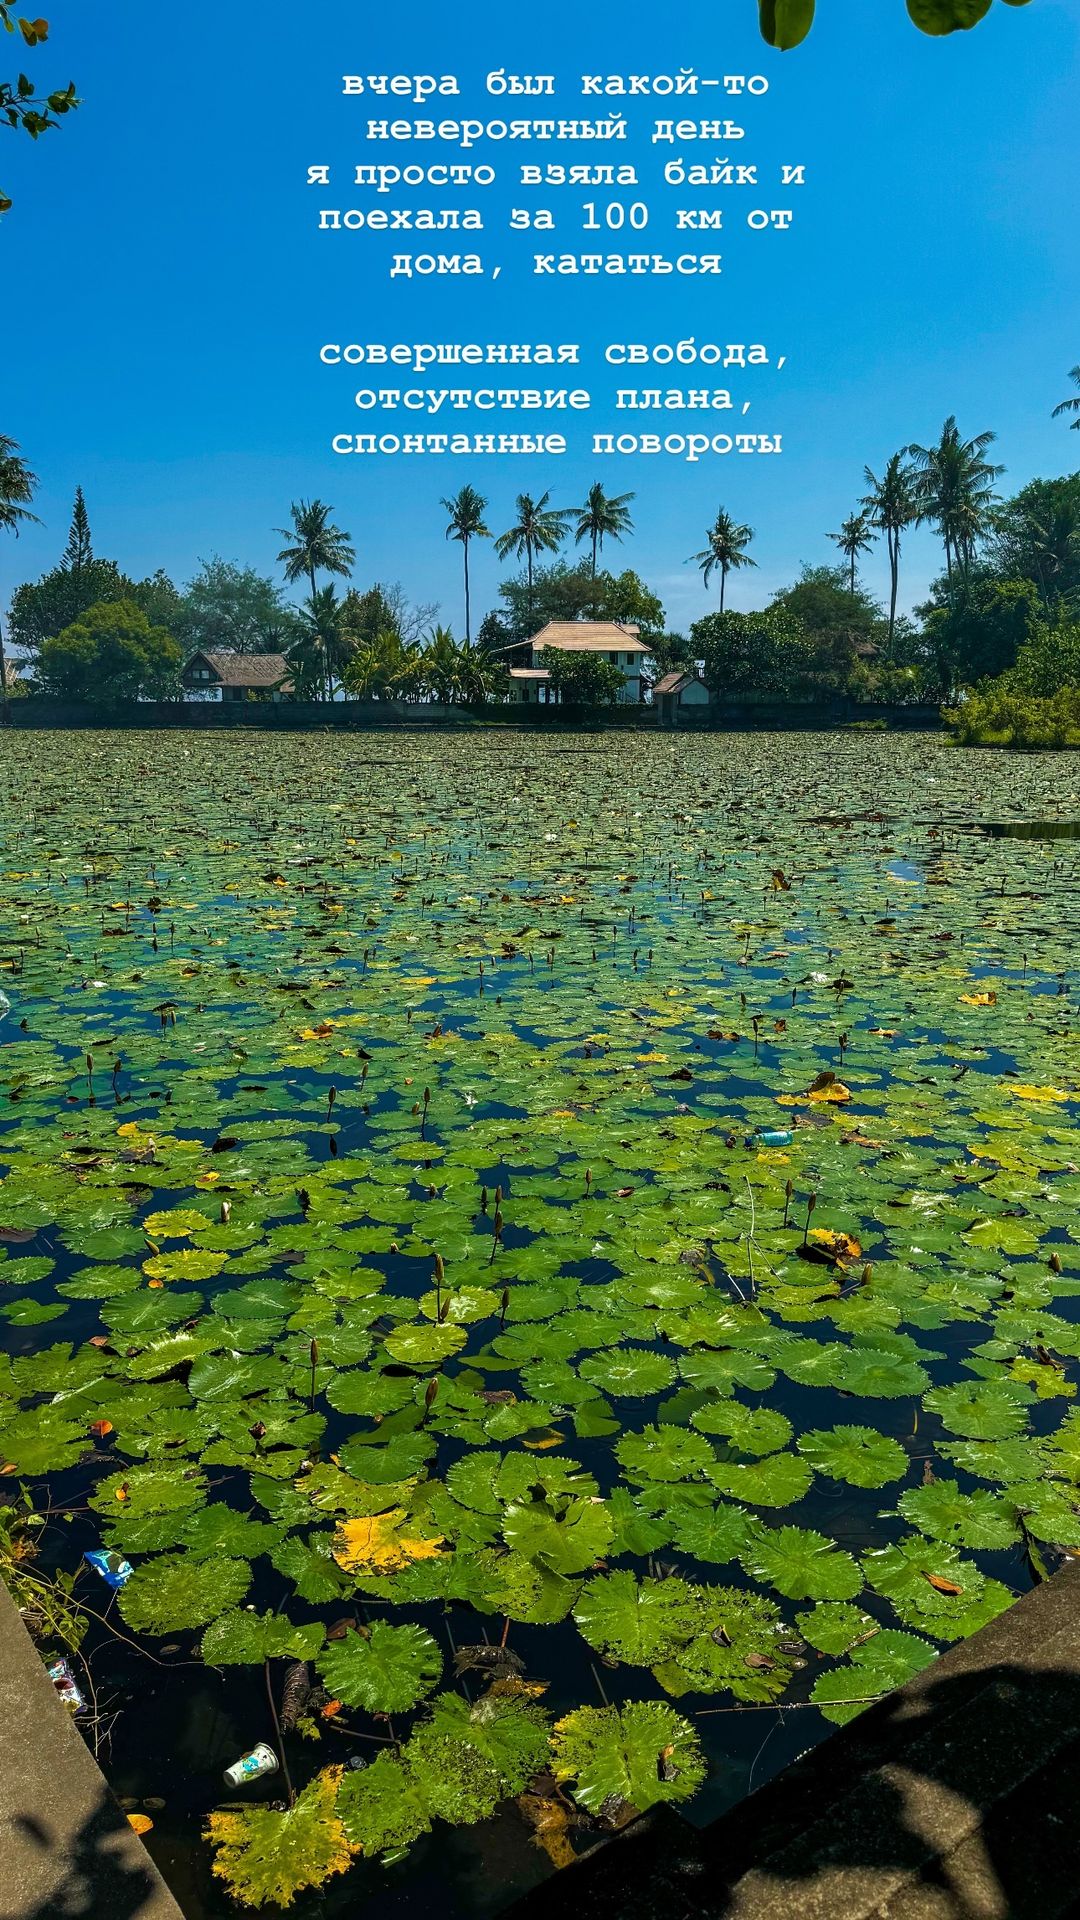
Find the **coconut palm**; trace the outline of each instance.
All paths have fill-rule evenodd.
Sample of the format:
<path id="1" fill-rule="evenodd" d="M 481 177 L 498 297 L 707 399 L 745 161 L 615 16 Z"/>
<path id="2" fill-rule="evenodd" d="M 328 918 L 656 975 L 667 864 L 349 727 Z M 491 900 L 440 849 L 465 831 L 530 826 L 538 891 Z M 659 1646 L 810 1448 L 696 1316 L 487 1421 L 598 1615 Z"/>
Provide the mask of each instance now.
<path id="1" fill-rule="evenodd" d="M 902 451 L 890 457 L 880 480 L 867 465 L 863 472 L 870 491 L 860 504 L 868 517 L 870 526 L 886 534 L 891 581 L 888 638 L 891 650 L 895 627 L 900 554 L 902 533 L 918 518 L 918 500 L 915 476 Z"/>
<path id="2" fill-rule="evenodd" d="M 756 567 L 757 563 L 744 550 L 754 537 L 754 530 L 747 525 L 737 522 L 721 507 L 713 524 L 707 531 L 707 547 L 691 558 L 701 569 L 706 589 L 713 571 L 720 572 L 720 613 L 724 611 L 726 583 L 728 572 L 748 567 Z"/>
<path id="3" fill-rule="evenodd" d="M 955 566 L 966 576 L 978 540 L 988 531 L 996 499 L 993 482 L 1005 469 L 986 460 L 983 455 L 997 436 L 989 430 L 966 441 L 961 439 L 955 415 L 945 421 L 938 443 L 929 447 L 912 446 L 907 450 L 913 462 L 917 486 L 917 519 L 930 522 L 938 529 L 944 544 L 947 575 L 951 578 Z"/>
<path id="4" fill-rule="evenodd" d="M 29 510 L 38 482 L 20 455 L 18 443 L 6 435 L 0 434 L 0 531 L 11 531 L 17 538 L 24 524 L 40 524 L 36 516 Z M 8 716 L 9 692 L 2 623 L 0 621 L 0 699 L 5 720 Z"/>
<path id="5" fill-rule="evenodd" d="M 633 492 L 618 496 L 606 496 L 601 483 L 591 486 L 584 504 L 579 508 L 571 510 L 579 516 L 574 538 L 579 546 L 585 539 L 591 543 L 591 573 L 595 580 L 597 570 L 597 559 L 605 538 L 620 540 L 634 528 L 628 504 L 636 497 Z"/>
<path id="6" fill-rule="evenodd" d="M 874 532 L 868 512 L 865 508 L 843 520 L 840 531 L 827 535 L 839 548 L 848 563 L 850 590 L 853 598 L 856 592 L 856 571 L 858 558 L 864 552 L 869 551 L 874 542 Z"/>
<path id="7" fill-rule="evenodd" d="M 357 641 L 349 629 L 347 619 L 347 603 L 338 599 L 335 587 L 331 584 L 316 592 L 300 615 L 301 634 L 289 657 L 299 669 L 303 678 L 310 683 L 313 663 L 317 663 L 316 682 L 324 688 L 328 697 L 332 697 L 335 683 L 343 684 L 345 670 L 356 649 Z"/>
<path id="8" fill-rule="evenodd" d="M 1080 393 L 1066 399 L 1053 409 L 1052 417 L 1057 417 L 1070 412 L 1075 413 L 1077 417 L 1072 420 L 1070 424 L 1072 430 L 1080 430 Z M 1080 363 L 1071 369 L 1069 376 L 1076 386 L 1080 389 Z"/>
<path id="9" fill-rule="evenodd" d="M 456 641 L 448 627 L 436 626 L 430 633 L 421 658 L 420 671 L 424 683 L 436 700 L 446 704 L 480 704 L 497 696 L 505 688 L 505 668 L 484 642 Z"/>
<path id="10" fill-rule="evenodd" d="M 345 686 L 360 700 L 407 700 L 417 695 L 421 683 L 423 655 L 416 643 L 403 641 L 400 632 L 393 628 L 384 628 L 361 641 L 345 669 Z"/>
<path id="11" fill-rule="evenodd" d="M 317 593 L 317 575 L 321 572 L 348 577 L 355 563 L 356 555 L 350 537 L 330 521 L 331 508 L 319 500 L 293 502 L 291 509 L 292 528 L 275 530 L 286 540 L 293 542 L 279 551 L 278 560 L 284 567 L 286 580 L 291 584 L 306 578 L 310 584 L 311 610 L 314 615 Z M 324 698 L 329 696 L 329 686 L 324 676 Z"/>
<path id="12" fill-rule="evenodd" d="M 526 559 L 528 586 L 528 611 L 531 622 L 533 611 L 533 585 L 535 556 L 541 553 L 557 551 L 567 537 L 570 512 L 549 508 L 550 490 L 534 501 L 528 494 L 518 494 L 516 502 L 517 519 L 513 527 L 495 540 L 495 551 L 501 561 L 511 556 Z"/>
<path id="13" fill-rule="evenodd" d="M 466 640 L 471 640 L 471 614 L 469 560 L 469 545 L 471 540 L 491 537 L 483 518 L 488 501 L 469 485 L 464 485 L 456 496 L 442 500 L 442 505 L 450 517 L 445 538 L 459 541 L 463 548 Z"/>

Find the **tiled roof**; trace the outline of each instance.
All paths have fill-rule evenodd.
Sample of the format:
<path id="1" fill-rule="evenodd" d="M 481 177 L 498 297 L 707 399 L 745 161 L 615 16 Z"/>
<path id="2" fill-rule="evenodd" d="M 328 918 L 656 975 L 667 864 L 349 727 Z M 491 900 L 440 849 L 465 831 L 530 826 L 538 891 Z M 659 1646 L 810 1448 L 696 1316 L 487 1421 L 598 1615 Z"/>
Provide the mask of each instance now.
<path id="1" fill-rule="evenodd" d="M 649 652 L 648 646 L 639 639 L 639 628 L 635 625 L 622 625 L 614 622 L 575 621 L 571 622 L 549 622 L 532 640 L 533 647 L 538 650 L 549 646 L 559 650 L 597 652 L 621 650 L 634 652 L 643 655 Z"/>

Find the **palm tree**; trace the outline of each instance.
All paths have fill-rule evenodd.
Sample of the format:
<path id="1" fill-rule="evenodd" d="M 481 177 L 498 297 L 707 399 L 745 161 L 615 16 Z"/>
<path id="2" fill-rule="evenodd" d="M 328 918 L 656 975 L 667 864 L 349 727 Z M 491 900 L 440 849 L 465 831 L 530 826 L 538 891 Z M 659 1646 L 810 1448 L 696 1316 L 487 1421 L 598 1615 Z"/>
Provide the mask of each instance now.
<path id="1" fill-rule="evenodd" d="M 24 523 L 42 524 L 29 509 L 38 483 L 36 475 L 31 472 L 20 455 L 18 443 L 6 435 L 0 434 L 0 531 L 7 530 L 18 536 Z M 0 697 L 4 719 L 8 718 L 9 689 L 2 626 L 0 621 Z"/>
<path id="2" fill-rule="evenodd" d="M 495 551 L 501 561 L 511 556 L 526 558 L 528 585 L 528 614 L 531 622 L 533 613 L 533 581 L 535 556 L 540 553 L 557 551 L 567 537 L 570 512 L 549 508 L 550 491 L 546 491 L 536 502 L 528 494 L 520 494 L 516 501 L 517 518 L 514 526 L 495 540 Z"/>
<path id="3" fill-rule="evenodd" d="M 348 577 L 356 560 L 355 550 L 348 535 L 329 521 L 331 508 L 318 500 L 301 500 L 291 505 L 292 526 L 288 529 L 275 529 L 283 538 L 294 542 L 281 550 L 277 559 L 284 567 L 286 580 L 291 584 L 305 577 L 310 582 L 311 606 L 314 613 L 317 594 L 317 573 L 322 572 Z M 324 698 L 328 697 L 328 686 L 324 679 Z"/>
<path id="4" fill-rule="evenodd" d="M 469 565 L 469 542 L 475 538 L 491 538 L 490 531 L 485 524 L 483 517 L 488 501 L 469 485 L 463 485 L 457 496 L 443 499 L 441 503 L 450 517 L 445 538 L 459 541 L 463 546 L 466 642 L 471 639 L 471 611 Z"/>
<path id="5" fill-rule="evenodd" d="M 602 549 L 604 538 L 619 540 L 634 529 L 628 505 L 636 497 L 633 492 L 618 496 L 606 497 L 601 483 L 591 486 L 583 507 L 571 510 L 579 515 L 575 535 L 576 543 L 580 545 L 586 539 L 591 542 L 591 577 L 596 578 L 598 552 Z"/>
<path id="6" fill-rule="evenodd" d="M 720 613 L 724 611 L 726 580 L 729 572 L 746 567 L 756 567 L 757 563 L 744 550 L 754 537 L 754 530 L 745 524 L 736 523 L 724 509 L 719 508 L 713 526 L 706 532 L 707 545 L 705 550 L 691 557 L 703 572 L 703 581 L 707 589 L 712 572 L 719 570 L 721 583 L 720 592 Z"/>
<path id="7" fill-rule="evenodd" d="M 847 517 L 838 532 L 829 534 L 828 538 L 835 542 L 849 564 L 850 591 L 853 598 L 856 591 L 856 570 L 858 557 L 873 546 L 874 534 L 868 511 L 864 508 L 858 512 Z"/>
<path id="8" fill-rule="evenodd" d="M 870 526 L 886 533 L 891 583 L 888 640 L 891 649 L 895 629 L 901 535 L 919 517 L 915 479 L 902 451 L 890 457 L 881 479 L 877 478 L 868 466 L 863 471 L 870 491 L 860 504 L 868 516 Z"/>
<path id="9" fill-rule="evenodd" d="M 926 448 L 915 445 L 909 448 L 917 481 L 917 516 L 919 520 L 935 524 L 944 542 L 947 575 L 951 578 L 955 564 L 966 576 L 978 540 L 988 529 L 995 498 L 993 482 L 1005 469 L 986 460 L 984 454 L 996 436 L 990 430 L 963 442 L 954 415 L 945 421 L 938 444 Z"/>
<path id="10" fill-rule="evenodd" d="M 336 589 L 331 584 L 315 593 L 300 617 L 302 628 L 293 656 L 305 678 L 311 679 L 311 662 L 319 663 L 315 679 L 326 689 L 326 695 L 332 698 L 335 682 L 342 684 L 346 666 L 356 650 L 357 641 L 347 625 L 346 602 L 338 600 Z"/>
<path id="11" fill-rule="evenodd" d="M 1078 416 L 1070 422 L 1071 430 L 1080 430 L 1080 394 L 1068 398 L 1054 408 L 1052 416 L 1056 418 L 1066 413 L 1073 412 Z M 1080 363 L 1071 369 L 1069 377 L 1080 389 Z"/>

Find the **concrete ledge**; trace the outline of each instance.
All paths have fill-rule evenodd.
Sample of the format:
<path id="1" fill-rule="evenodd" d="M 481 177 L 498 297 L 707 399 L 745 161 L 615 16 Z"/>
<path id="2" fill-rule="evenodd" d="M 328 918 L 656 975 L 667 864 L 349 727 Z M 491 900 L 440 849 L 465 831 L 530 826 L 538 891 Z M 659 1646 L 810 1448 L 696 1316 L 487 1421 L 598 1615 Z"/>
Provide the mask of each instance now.
<path id="1" fill-rule="evenodd" d="M 979 1633 L 946 1652 L 930 1668 L 829 1738 L 756 1794 L 702 1831 L 669 1808 L 638 1822 L 561 1874 L 558 1885 L 560 1920 L 842 1920 L 1061 1920 L 1080 1911 L 1080 1564 L 1073 1563 Z M 548 1920 L 553 1890 L 550 1881 L 509 1909 L 508 1920 Z"/>
<path id="2" fill-rule="evenodd" d="M 0 1587 L 0 1920 L 182 1920 L 182 1914 L 145 1849 L 117 1805 L 95 1761 L 59 1697 L 4 1585 Z"/>

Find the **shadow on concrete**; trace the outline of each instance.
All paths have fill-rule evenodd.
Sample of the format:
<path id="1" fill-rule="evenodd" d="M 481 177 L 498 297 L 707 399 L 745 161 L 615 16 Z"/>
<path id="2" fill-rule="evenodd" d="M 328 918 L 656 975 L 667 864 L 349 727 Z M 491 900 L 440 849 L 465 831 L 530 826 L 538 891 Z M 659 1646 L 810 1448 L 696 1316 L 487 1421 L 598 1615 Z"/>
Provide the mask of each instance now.
<path id="1" fill-rule="evenodd" d="M 512 1920 L 571 1920 L 848 1920 L 859 1914 L 889 1920 L 1051 1920 L 1080 1913 L 1080 1569 L 1070 1569 L 827 1740 L 709 1828 L 696 1829 L 672 1808 L 659 1809 L 513 1906 Z"/>
<path id="2" fill-rule="evenodd" d="M 21 1811 L 8 1816 L 2 1847 L 0 1910 L 4 1920 L 159 1920 L 177 1913 L 150 1859 L 136 1840 L 103 1782 L 99 1806 L 85 1815 L 77 1830 L 58 1831 L 47 1817 Z"/>

